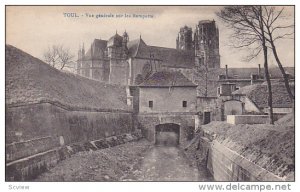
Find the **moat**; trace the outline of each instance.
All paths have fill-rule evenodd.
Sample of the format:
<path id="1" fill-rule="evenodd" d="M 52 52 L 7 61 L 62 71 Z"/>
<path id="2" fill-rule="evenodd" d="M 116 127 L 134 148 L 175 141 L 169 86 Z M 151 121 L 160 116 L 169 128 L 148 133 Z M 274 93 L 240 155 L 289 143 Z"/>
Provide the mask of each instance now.
<path id="1" fill-rule="evenodd" d="M 39 181 L 212 181 L 212 178 L 205 167 L 199 169 L 193 165 L 180 148 L 172 146 L 156 146 L 151 144 L 145 140 L 139 140 L 141 141 L 132 142 L 106 149 L 88 152 L 80 152 L 65 160 L 60 162 L 58 165 L 41 175 L 35 180 Z"/>
<path id="2" fill-rule="evenodd" d="M 213 181 L 209 174 L 205 166 L 199 169 L 191 164 L 191 163 L 180 149 L 176 147 L 168 146 L 154 146 L 148 150 L 146 154 L 143 162 L 141 166 L 141 170 L 142 174 L 139 180 L 142 181 Z"/>

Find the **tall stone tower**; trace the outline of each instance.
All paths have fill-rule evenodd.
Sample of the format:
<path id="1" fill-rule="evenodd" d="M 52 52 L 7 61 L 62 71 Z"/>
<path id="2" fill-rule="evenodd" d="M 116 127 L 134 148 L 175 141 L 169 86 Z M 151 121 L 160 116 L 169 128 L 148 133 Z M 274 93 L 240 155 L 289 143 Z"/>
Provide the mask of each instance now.
<path id="1" fill-rule="evenodd" d="M 82 69 L 82 67 L 85 54 L 84 43 L 81 49 L 80 45 L 79 47 L 78 54 L 78 58 L 76 68 L 76 73 L 80 75 L 82 75 L 81 67 Z"/>
<path id="2" fill-rule="evenodd" d="M 108 56 L 110 60 L 110 66 L 109 83 L 116 84 L 125 84 L 127 83 L 128 75 L 128 71 L 129 65 L 127 61 L 128 53 L 127 43 L 129 39 L 128 33 L 124 32 L 123 36 L 118 35 L 117 33 L 112 37 L 108 40 L 107 45 L 108 52 Z"/>
<path id="3" fill-rule="evenodd" d="M 207 20 L 201 20 L 196 26 L 196 28 L 194 34 L 194 40 L 195 58 L 195 62 L 196 66 L 203 65 L 203 64 L 208 66 L 208 68 L 220 68 L 220 64 L 219 43 L 219 31 L 214 20 L 213 21 Z"/>
<path id="4" fill-rule="evenodd" d="M 123 58 L 126 59 L 127 59 L 128 51 L 127 43 L 129 42 L 129 37 L 127 32 L 126 31 L 124 32 L 122 37 L 123 37 L 122 45 L 123 51 Z"/>
<path id="5" fill-rule="evenodd" d="M 181 50 L 193 50 L 193 46 L 192 33 L 192 28 L 185 26 L 181 28 L 178 34 L 178 36 L 176 40 L 176 49 Z"/>

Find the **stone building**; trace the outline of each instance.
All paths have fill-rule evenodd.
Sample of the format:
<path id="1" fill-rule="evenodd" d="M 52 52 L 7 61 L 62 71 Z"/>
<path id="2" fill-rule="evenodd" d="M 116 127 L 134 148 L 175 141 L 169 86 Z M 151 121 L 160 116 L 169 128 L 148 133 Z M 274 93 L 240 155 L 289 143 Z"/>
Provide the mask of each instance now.
<path id="1" fill-rule="evenodd" d="M 194 47 L 193 38 L 192 34 L 193 36 L 192 28 L 185 26 L 179 29 L 181 30 L 179 31 L 178 36 L 176 40 L 176 49 L 181 50 L 193 50 Z"/>
<path id="2" fill-rule="evenodd" d="M 194 45 L 196 60 L 196 65 L 207 65 L 208 68 L 220 68 L 220 64 L 219 45 L 219 31 L 215 23 L 215 21 L 204 20 L 202 21 L 198 21 L 200 22 L 196 25 L 196 29 L 194 33 Z"/>
<path id="3" fill-rule="evenodd" d="M 78 58 L 76 70 L 79 75 L 87 77 L 91 79 L 98 80 L 104 82 L 108 82 L 112 84 L 122 84 L 128 77 L 128 64 L 127 60 L 128 54 L 127 41 L 128 43 L 129 38 L 126 32 L 124 32 L 123 36 L 118 35 L 117 33 L 113 36 L 107 41 L 105 40 L 95 39 L 86 53 L 84 46 L 78 51 Z"/>
<path id="4" fill-rule="evenodd" d="M 178 34 L 176 41 L 176 48 L 179 50 L 193 50 L 195 58 L 195 66 L 203 65 L 207 65 L 208 68 L 220 68 L 219 42 L 219 31 L 214 20 L 213 21 L 207 20 L 199 21 L 195 28 L 194 37 L 193 36 L 192 28 L 185 26 L 181 28 Z"/>
<path id="5" fill-rule="evenodd" d="M 236 91 L 237 89 L 236 84 L 232 83 L 223 83 L 217 88 L 218 92 L 217 96 L 204 97 L 198 96 L 197 99 L 197 111 L 199 118 L 199 124 L 207 124 L 211 122 L 212 121 L 222 121 L 226 120 L 228 114 L 229 115 L 240 115 L 244 113 L 244 103 L 238 99 L 232 97 L 232 92 Z"/>
<path id="6" fill-rule="evenodd" d="M 259 84 L 246 86 L 232 93 L 233 97 L 240 101 L 244 103 L 245 107 L 245 113 L 248 114 L 267 114 L 268 112 L 268 95 L 267 86 L 264 82 L 263 84 Z M 273 113 L 277 116 L 285 115 L 285 114 L 293 112 L 293 103 L 290 99 L 286 90 L 286 88 L 283 82 L 273 82 L 272 85 L 272 99 Z M 294 87 L 295 86 L 291 85 L 292 92 L 294 92 Z"/>
<path id="7" fill-rule="evenodd" d="M 78 59 L 76 69 L 78 74 L 96 80 L 113 84 L 136 85 L 142 82 L 153 73 L 164 70 L 173 71 L 179 71 L 193 81 L 193 71 L 196 65 L 205 64 L 210 68 L 220 68 L 219 41 L 219 32 L 214 21 L 209 21 L 205 20 L 198 23 L 194 35 L 194 40 L 192 28 L 185 26 L 180 29 L 176 43 L 176 48 L 170 48 L 147 45 L 141 37 L 131 41 L 127 32 L 125 31 L 122 36 L 117 33 L 108 40 L 95 39 L 86 51 L 83 45 L 78 52 Z"/>
<path id="8" fill-rule="evenodd" d="M 199 124 L 206 124 L 212 121 L 223 121 L 227 119 L 227 115 L 247 115 L 251 114 L 260 115 L 268 114 L 268 92 L 266 82 L 261 80 L 249 85 L 239 87 L 236 83 L 224 82 L 220 83 L 219 87 L 217 87 L 217 95 L 213 96 L 205 97 L 197 96 L 197 112 L 200 121 Z M 272 90 L 273 108 L 273 112 L 275 119 L 277 119 L 288 113 L 293 112 L 293 103 L 290 99 L 286 90 L 284 83 L 280 78 L 272 79 Z M 292 92 L 294 92 L 294 84 L 292 78 L 291 83 Z M 274 69 L 269 71 L 274 72 Z"/>
<path id="9" fill-rule="evenodd" d="M 243 103 L 230 98 L 231 93 L 245 86 L 256 84 L 262 84 L 265 80 L 264 69 L 259 66 L 252 68 L 231 68 L 226 65 L 224 69 L 220 67 L 219 41 L 219 30 L 214 20 L 203 20 L 198 22 L 194 30 L 190 27 L 186 26 L 180 28 L 176 42 L 176 48 L 172 48 L 160 47 L 147 44 L 140 35 L 139 39 L 130 40 L 128 33 L 125 31 L 122 36 L 117 33 L 107 40 L 95 39 L 86 51 L 84 46 L 78 51 L 77 74 L 96 80 L 111 84 L 116 84 L 127 85 L 127 100 L 133 100 L 133 105 L 135 109 L 135 113 L 139 115 L 141 109 L 144 112 L 149 112 L 150 108 L 139 106 L 141 104 L 134 102 L 135 97 L 130 96 L 129 92 L 138 89 L 136 85 L 141 85 L 155 74 L 168 72 L 175 73 L 179 72 L 192 82 L 197 84 L 197 104 L 200 123 L 207 123 L 213 120 L 225 120 L 227 114 L 239 114 L 243 113 Z M 269 71 L 272 81 L 278 80 L 282 80 L 282 74 L 278 68 L 270 68 Z M 294 81 L 294 67 L 285 67 L 286 73 L 289 75 L 290 81 Z M 224 95 L 226 90 L 230 92 L 228 97 Z M 207 71 L 198 71 L 202 67 Z M 227 89 L 230 85 L 234 85 L 234 91 L 233 86 Z M 154 113 L 154 108 L 150 111 Z M 206 73 L 207 79 L 204 78 Z"/>
<path id="10" fill-rule="evenodd" d="M 205 97 L 197 96 L 197 109 L 198 121 L 197 125 L 207 124 L 211 122 L 212 121 L 220 121 L 224 119 L 223 114 L 222 108 L 222 104 L 221 100 L 218 99 L 218 97 Z"/>
<path id="11" fill-rule="evenodd" d="M 196 85 L 186 78 L 182 73 L 178 72 L 161 71 L 153 74 L 145 81 L 139 85 L 131 87 L 131 93 L 134 99 L 134 110 L 138 120 L 138 128 L 141 129 L 146 138 L 153 142 L 158 144 L 166 140 L 173 141 L 178 144 L 181 144 L 186 142 L 193 137 L 195 127 L 196 107 Z M 170 139 L 170 135 L 173 135 L 174 137 Z M 163 139 L 164 137 L 169 139 Z"/>
<path id="12" fill-rule="evenodd" d="M 164 70 L 175 71 L 180 71 L 191 77 L 192 72 L 194 65 L 194 54 L 192 50 L 180 50 L 169 48 L 147 45 L 141 37 L 137 39 L 129 41 L 128 33 L 124 32 L 123 36 L 116 34 L 107 41 L 98 39 L 94 40 L 87 52 L 86 53 L 84 47 L 80 49 L 78 53 L 77 70 L 77 74 L 93 79 L 113 84 L 134 85 L 141 83 L 150 75 L 156 72 Z"/>

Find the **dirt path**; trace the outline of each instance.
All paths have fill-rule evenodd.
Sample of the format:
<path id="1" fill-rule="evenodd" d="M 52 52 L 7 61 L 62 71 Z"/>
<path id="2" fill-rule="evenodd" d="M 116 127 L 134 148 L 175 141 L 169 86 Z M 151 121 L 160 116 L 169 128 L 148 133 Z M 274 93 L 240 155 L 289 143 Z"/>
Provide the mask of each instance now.
<path id="1" fill-rule="evenodd" d="M 211 178 L 208 177 L 205 169 L 198 171 L 196 167 L 189 163 L 186 157 L 179 148 L 173 147 L 154 146 L 146 140 L 140 140 L 142 141 L 133 142 L 106 149 L 87 152 L 80 152 L 61 162 L 56 166 L 38 177 L 35 181 L 211 181 Z"/>
<path id="2" fill-rule="evenodd" d="M 204 173 L 207 170 L 200 171 L 195 167 L 191 164 L 189 162 L 186 157 L 179 148 L 174 147 L 158 146 L 153 146 L 147 153 L 141 166 L 141 177 L 139 177 L 139 181 L 207 181 L 212 178 L 208 178 Z"/>

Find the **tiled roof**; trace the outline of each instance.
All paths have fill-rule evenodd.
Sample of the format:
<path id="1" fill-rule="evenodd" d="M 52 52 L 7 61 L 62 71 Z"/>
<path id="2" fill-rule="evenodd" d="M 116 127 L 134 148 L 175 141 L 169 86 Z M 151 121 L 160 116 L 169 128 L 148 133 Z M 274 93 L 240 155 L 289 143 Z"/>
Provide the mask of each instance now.
<path id="1" fill-rule="evenodd" d="M 146 43 L 140 38 L 138 39 L 136 39 L 128 42 L 127 44 L 129 55 L 129 57 L 141 57 L 136 55 L 140 52 L 144 52 L 147 47 Z M 149 58 L 149 54 L 148 57 L 145 58 Z M 144 51 L 141 51 L 142 50 Z"/>
<path id="2" fill-rule="evenodd" d="M 157 72 L 152 75 L 146 80 L 141 84 L 138 86 L 145 87 L 159 87 L 186 86 L 191 86 L 196 87 L 197 85 L 193 83 L 181 73 L 179 72 L 174 72 L 164 71 L 160 71 L 162 72 Z"/>
<path id="3" fill-rule="evenodd" d="M 202 20 L 197 23 L 201 24 L 212 23 L 215 21 L 207 20 Z"/>
<path id="4" fill-rule="evenodd" d="M 194 65 L 194 56 L 193 51 L 189 51 L 179 50 L 171 48 L 160 47 L 154 46 L 149 46 L 140 38 L 135 40 L 129 41 L 127 44 L 128 49 L 129 57 L 133 58 L 150 59 L 151 56 L 155 59 L 163 61 L 163 63 L 166 67 L 185 68 L 192 68 Z M 89 48 L 85 55 L 84 60 L 97 59 L 104 57 L 100 53 L 104 51 L 106 47 L 113 43 L 120 41 L 122 37 L 116 34 L 115 36 L 111 37 L 109 41 L 95 39 L 92 44 Z"/>
<path id="5" fill-rule="evenodd" d="M 117 34 L 116 34 L 110 38 L 107 43 L 107 45 L 108 47 L 115 46 L 119 47 L 122 46 L 123 37 Z"/>
<path id="6" fill-rule="evenodd" d="M 228 82 L 232 82 L 237 84 L 238 86 L 242 87 L 248 84 L 249 85 L 251 81 L 251 74 L 257 74 L 258 68 L 228 68 L 228 72 L 229 78 Z M 218 69 L 209 69 L 208 76 L 208 87 L 207 92 L 208 96 L 217 96 L 217 87 L 221 85 L 219 84 L 223 82 L 227 82 L 227 80 L 219 81 L 218 78 L 219 75 L 225 75 L 225 68 L 220 68 Z M 199 96 L 204 96 L 204 91 L 203 87 L 205 87 L 205 83 L 204 74 L 200 74 L 199 76 L 204 78 L 199 78 L 197 82 L 199 86 L 198 88 L 198 92 Z M 277 68 L 270 68 L 269 70 L 272 77 L 272 79 L 281 79 L 282 77 L 280 70 Z M 295 77 L 294 72 L 294 67 L 285 67 L 286 72 L 290 74 L 291 74 L 292 77 Z M 261 74 L 264 74 L 264 70 L 265 69 L 261 68 Z M 262 79 L 261 78 L 261 82 L 266 80 Z"/>
<path id="7" fill-rule="evenodd" d="M 93 43 L 93 47 L 96 49 L 106 49 L 107 45 L 107 41 L 106 40 L 96 39 L 95 39 Z"/>
<path id="8" fill-rule="evenodd" d="M 268 107 L 268 93 L 267 86 L 264 82 L 263 84 L 259 84 L 246 86 L 241 88 L 233 93 L 235 95 L 244 95 L 248 97 L 252 102 L 256 104 L 257 107 L 262 109 L 263 108 Z M 272 93 L 273 107 L 292 107 L 293 104 L 290 99 L 284 84 L 283 83 L 273 82 L 271 88 L 272 86 Z M 294 93 L 294 86 L 292 86 L 292 90 Z"/>
<path id="9" fill-rule="evenodd" d="M 194 67 L 195 64 L 194 55 L 193 51 L 188 51 L 180 50 L 169 48 L 159 47 L 153 46 L 149 46 L 150 52 L 154 54 L 154 57 L 156 57 L 164 61 L 164 62 L 168 67 L 185 68 L 190 68 Z"/>
<path id="10" fill-rule="evenodd" d="M 162 60 L 165 65 L 169 67 L 184 68 L 192 68 L 194 65 L 194 56 L 193 51 L 189 51 L 179 50 L 171 48 L 152 46 L 147 45 L 142 39 L 135 39 L 137 40 L 130 41 L 127 46 L 129 50 L 129 56 L 132 57 L 137 58 L 150 59 L 150 55 L 152 55 L 154 59 Z"/>
<path id="11" fill-rule="evenodd" d="M 99 54 L 102 52 L 104 52 L 107 46 L 107 42 L 106 40 L 94 39 L 93 43 L 91 45 L 86 53 L 84 57 L 84 60 L 97 59 L 101 58 L 104 56 Z M 93 51 L 93 55 L 92 53 Z"/>

